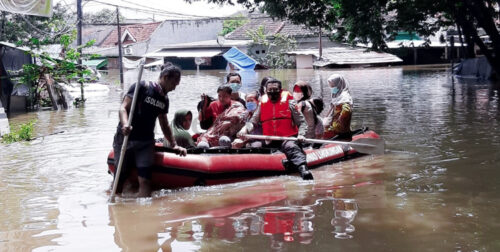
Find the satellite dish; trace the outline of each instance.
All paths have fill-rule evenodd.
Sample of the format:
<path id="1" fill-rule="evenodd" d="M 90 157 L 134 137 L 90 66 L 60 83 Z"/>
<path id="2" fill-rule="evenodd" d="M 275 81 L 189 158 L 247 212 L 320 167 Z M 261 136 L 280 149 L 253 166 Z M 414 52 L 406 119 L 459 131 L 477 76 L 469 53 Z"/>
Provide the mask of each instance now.
<path id="1" fill-rule="evenodd" d="M 225 42 L 225 37 L 221 35 L 219 35 L 218 37 L 217 35 L 217 39 L 216 41 L 219 46 L 222 46 Z"/>
<path id="2" fill-rule="evenodd" d="M 197 57 L 196 56 L 194 60 L 196 65 L 200 65 L 204 63 L 205 62 L 203 58 Z"/>

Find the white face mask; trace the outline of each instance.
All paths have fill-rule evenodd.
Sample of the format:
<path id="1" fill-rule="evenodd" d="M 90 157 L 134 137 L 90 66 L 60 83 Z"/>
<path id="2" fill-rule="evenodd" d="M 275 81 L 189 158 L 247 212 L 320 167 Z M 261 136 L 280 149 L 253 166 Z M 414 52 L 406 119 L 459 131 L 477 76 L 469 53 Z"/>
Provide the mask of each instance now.
<path id="1" fill-rule="evenodd" d="M 304 97 L 303 93 L 295 92 L 293 92 L 293 96 L 294 100 L 299 101 Z"/>

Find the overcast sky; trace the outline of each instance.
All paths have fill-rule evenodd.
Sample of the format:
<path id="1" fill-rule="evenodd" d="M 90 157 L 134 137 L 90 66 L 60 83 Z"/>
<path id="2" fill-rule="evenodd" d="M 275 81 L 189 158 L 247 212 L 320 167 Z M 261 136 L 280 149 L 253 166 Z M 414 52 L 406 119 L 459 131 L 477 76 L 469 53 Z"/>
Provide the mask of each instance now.
<path id="1" fill-rule="evenodd" d="M 227 16 L 246 9 L 240 5 L 230 6 L 232 5 L 223 5 L 209 4 L 204 0 L 198 1 L 191 4 L 187 3 L 183 0 L 147 0 L 143 1 L 131 0 L 96 0 L 98 1 L 121 6 L 125 6 L 144 9 L 148 7 L 158 11 L 165 11 L 191 15 L 217 17 Z M 83 0 L 83 13 L 96 12 L 104 8 L 115 9 L 115 7 L 91 1 L 87 1 Z M 152 17 L 154 14 L 124 9 L 120 9 L 121 14 L 127 18 L 145 18 Z M 76 11 L 76 0 L 54 0 L 55 3 L 61 2 L 62 4 L 66 4 L 72 7 L 72 9 Z M 163 16 L 157 13 L 155 15 L 155 19 L 170 19 L 178 17 L 177 15 Z M 139 6 L 133 4 L 137 3 Z"/>

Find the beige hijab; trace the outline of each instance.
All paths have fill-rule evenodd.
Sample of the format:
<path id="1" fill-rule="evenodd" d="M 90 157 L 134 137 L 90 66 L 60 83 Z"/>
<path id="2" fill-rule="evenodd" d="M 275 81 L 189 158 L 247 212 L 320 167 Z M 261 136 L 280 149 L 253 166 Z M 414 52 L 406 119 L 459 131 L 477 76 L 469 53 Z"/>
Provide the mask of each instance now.
<path id="1" fill-rule="evenodd" d="M 345 80 L 343 76 L 338 74 L 332 74 L 328 79 L 328 83 L 331 89 L 337 88 L 339 90 L 335 93 L 331 92 L 331 102 L 332 106 L 335 106 L 341 104 L 347 103 L 351 105 L 353 104 L 353 100 L 351 95 L 350 92 L 349 85 L 347 80 Z"/>

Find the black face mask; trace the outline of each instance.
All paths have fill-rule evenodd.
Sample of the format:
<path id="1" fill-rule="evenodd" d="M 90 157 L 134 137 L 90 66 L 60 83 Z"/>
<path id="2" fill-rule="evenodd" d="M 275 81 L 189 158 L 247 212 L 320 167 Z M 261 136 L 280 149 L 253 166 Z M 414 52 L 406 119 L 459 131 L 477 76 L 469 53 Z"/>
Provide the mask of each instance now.
<path id="1" fill-rule="evenodd" d="M 270 100 L 274 101 L 278 101 L 280 98 L 280 92 L 278 91 L 274 92 L 267 92 L 268 97 L 269 95 Z"/>

